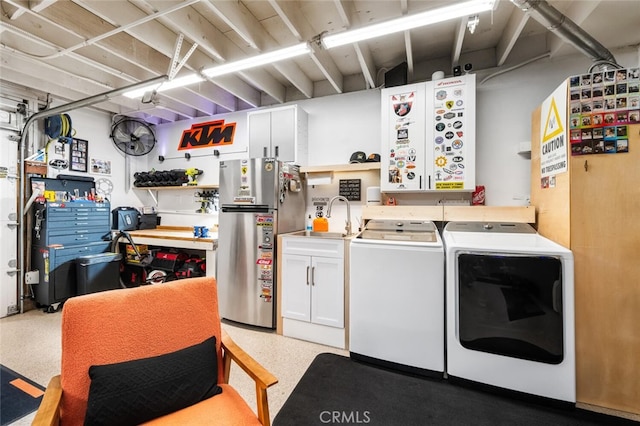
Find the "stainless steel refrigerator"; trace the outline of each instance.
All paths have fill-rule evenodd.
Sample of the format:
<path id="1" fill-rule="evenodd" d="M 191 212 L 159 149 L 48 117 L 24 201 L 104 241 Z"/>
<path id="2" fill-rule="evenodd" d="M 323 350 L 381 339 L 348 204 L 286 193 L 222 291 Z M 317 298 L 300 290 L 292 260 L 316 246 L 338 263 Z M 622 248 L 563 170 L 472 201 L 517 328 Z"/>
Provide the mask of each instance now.
<path id="1" fill-rule="evenodd" d="M 219 181 L 219 217 L 217 259 L 217 274 L 219 307 L 222 318 L 246 324 L 275 329 L 276 321 L 277 234 L 304 229 L 305 197 L 298 166 L 281 162 L 274 158 L 253 158 L 249 159 L 221 161 Z"/>

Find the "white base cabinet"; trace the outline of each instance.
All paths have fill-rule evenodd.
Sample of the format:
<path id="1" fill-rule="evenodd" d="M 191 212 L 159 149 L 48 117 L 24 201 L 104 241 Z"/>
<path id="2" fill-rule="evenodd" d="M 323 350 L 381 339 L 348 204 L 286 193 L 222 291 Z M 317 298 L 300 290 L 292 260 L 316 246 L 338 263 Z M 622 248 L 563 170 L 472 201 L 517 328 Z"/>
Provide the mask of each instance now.
<path id="1" fill-rule="evenodd" d="M 345 318 L 345 266 L 345 240 L 294 236 L 290 237 L 283 236 L 282 240 L 281 289 L 281 314 L 283 318 L 283 335 L 345 349 L 346 345 Z"/>

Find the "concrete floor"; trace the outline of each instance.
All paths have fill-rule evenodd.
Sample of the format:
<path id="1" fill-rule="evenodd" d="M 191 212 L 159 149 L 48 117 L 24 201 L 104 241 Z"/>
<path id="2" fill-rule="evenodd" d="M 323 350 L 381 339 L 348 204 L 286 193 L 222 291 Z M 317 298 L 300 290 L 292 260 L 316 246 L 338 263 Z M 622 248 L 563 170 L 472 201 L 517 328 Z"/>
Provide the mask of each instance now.
<path id="1" fill-rule="evenodd" d="M 0 319 L 0 363 L 13 370 L 46 387 L 50 378 L 60 372 L 60 334 L 61 312 L 51 313 L 44 313 L 40 310 L 31 310 L 24 313 Z M 223 327 L 235 342 L 279 379 L 279 382 L 268 390 L 268 395 L 271 420 L 276 415 L 299 380 L 317 354 L 327 352 L 349 356 L 347 351 L 281 336 L 272 331 L 249 327 L 223 321 Z M 232 368 L 230 382 L 243 397 L 254 411 L 256 410 L 255 384 L 242 370 L 232 363 Z M 16 421 L 13 425 L 30 425 L 35 413 Z"/>

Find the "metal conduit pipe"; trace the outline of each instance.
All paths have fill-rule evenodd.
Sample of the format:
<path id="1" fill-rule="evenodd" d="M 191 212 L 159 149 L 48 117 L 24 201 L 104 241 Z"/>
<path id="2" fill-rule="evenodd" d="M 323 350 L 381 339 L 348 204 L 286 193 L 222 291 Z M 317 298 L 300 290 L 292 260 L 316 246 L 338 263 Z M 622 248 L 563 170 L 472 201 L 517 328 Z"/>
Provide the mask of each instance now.
<path id="1" fill-rule="evenodd" d="M 20 201 L 18 222 L 19 226 L 18 235 L 18 280 L 20 304 L 20 313 L 24 313 L 24 287 L 25 261 L 26 255 L 24 237 L 24 217 L 27 213 L 26 204 L 31 206 L 34 196 L 26 203 L 24 202 L 25 194 L 25 148 L 26 140 L 29 128 L 36 120 L 67 112 L 76 109 L 93 105 L 98 103 L 107 101 L 112 98 L 121 95 L 126 92 L 148 86 L 156 83 L 160 84 L 168 79 L 167 74 L 144 81 L 140 82 L 124 87 L 69 103 L 53 108 L 36 113 L 29 117 L 25 123 L 20 138 L 20 184 L 19 197 Z"/>
<path id="2" fill-rule="evenodd" d="M 575 47 L 580 51 L 595 61 L 602 62 L 607 62 L 620 67 L 611 52 L 570 19 L 552 6 L 545 0 L 511 0 L 511 2 L 523 11 L 530 14 L 537 21 Z"/>

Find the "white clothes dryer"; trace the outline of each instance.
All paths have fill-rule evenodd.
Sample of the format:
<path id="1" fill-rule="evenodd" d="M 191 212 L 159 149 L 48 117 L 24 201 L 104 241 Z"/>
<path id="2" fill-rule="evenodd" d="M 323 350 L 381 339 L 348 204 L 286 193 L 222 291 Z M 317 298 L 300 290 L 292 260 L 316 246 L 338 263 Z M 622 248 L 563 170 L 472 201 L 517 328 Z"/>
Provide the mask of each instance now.
<path id="1" fill-rule="evenodd" d="M 447 347 L 446 370 L 448 376 L 561 401 L 575 403 L 574 265 L 572 251 L 540 235 L 529 224 L 513 223 L 451 222 L 445 226 L 442 236 L 446 253 L 446 341 Z"/>

